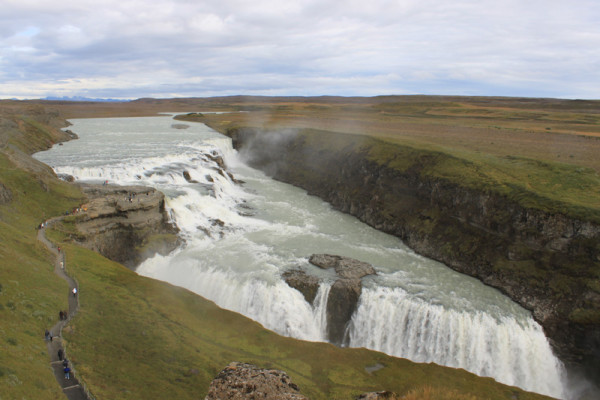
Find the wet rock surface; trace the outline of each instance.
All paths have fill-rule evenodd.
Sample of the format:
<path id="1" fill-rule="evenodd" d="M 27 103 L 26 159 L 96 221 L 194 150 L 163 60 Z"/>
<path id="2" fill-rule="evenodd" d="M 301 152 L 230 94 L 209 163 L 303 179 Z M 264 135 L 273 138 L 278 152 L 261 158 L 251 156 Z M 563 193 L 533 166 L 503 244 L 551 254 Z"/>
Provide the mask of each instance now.
<path id="1" fill-rule="evenodd" d="M 371 264 L 354 259 L 335 255 L 323 254 L 312 254 L 309 259 L 310 263 L 323 269 L 334 268 L 336 273 L 340 278 L 349 279 L 359 279 L 367 275 L 376 274 L 375 270 Z"/>
<path id="2" fill-rule="evenodd" d="M 333 284 L 328 295 L 326 312 L 328 340 L 332 343 L 338 345 L 343 345 L 346 339 L 345 335 L 347 327 L 356 308 L 362 289 L 362 277 L 377 273 L 372 265 L 355 259 L 336 255 L 324 254 L 312 254 L 309 259 L 310 263 L 322 269 L 334 269 L 338 278 Z M 300 291 L 308 302 L 313 304 L 320 285 L 319 279 L 301 270 L 286 271 L 282 276 L 288 285 Z"/>
<path id="3" fill-rule="evenodd" d="M 283 278 L 289 286 L 294 288 L 301 292 L 307 301 L 311 304 L 313 304 L 320 284 L 319 278 L 308 274 L 302 270 L 297 269 L 284 272 L 282 275 Z"/>
<path id="4" fill-rule="evenodd" d="M 205 400 L 238 399 L 291 400 L 308 400 L 308 398 L 301 394 L 298 386 L 293 383 L 287 373 L 277 370 L 260 368 L 251 364 L 232 362 L 218 374 L 211 383 Z"/>

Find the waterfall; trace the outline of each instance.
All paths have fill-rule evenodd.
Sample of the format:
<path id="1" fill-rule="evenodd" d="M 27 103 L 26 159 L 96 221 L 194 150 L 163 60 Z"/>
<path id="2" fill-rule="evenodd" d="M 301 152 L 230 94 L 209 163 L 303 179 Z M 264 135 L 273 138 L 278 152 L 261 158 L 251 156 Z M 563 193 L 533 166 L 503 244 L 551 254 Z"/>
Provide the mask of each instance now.
<path id="1" fill-rule="evenodd" d="M 564 398 L 564 368 L 553 354 L 541 328 L 526 311 L 494 290 L 471 278 L 457 273 L 438 263 L 415 254 L 396 238 L 374 230 L 350 216 L 333 211 L 329 205 L 297 188 L 275 181 L 239 162 L 230 140 L 200 124 L 191 124 L 188 130 L 171 129 L 171 117 L 74 120 L 71 128 L 81 138 L 36 155 L 59 173 L 74 175 L 77 180 L 114 183 L 124 185 L 138 184 L 152 186 L 166 194 L 166 207 L 186 239 L 186 245 L 167 256 L 157 255 L 138 266 L 137 273 L 184 287 L 214 302 L 221 307 L 240 313 L 283 335 L 311 341 L 325 341 L 327 337 L 327 301 L 334 276 L 307 263 L 309 254 L 329 252 L 372 263 L 378 271 L 377 279 L 365 285 L 348 330 L 350 347 L 363 347 L 419 362 L 429 362 L 459 368 L 528 390 Z M 320 278 L 321 283 L 312 307 L 298 291 L 288 286 L 281 278 L 282 271 L 299 267 Z M 236 184 L 216 161 L 220 156 L 224 159 L 230 171 L 245 184 Z"/>
<path id="2" fill-rule="evenodd" d="M 518 386 L 527 390 L 561 398 L 563 397 L 564 367 L 553 354 L 540 326 L 531 319 L 520 321 L 508 316 L 496 318 L 484 313 L 469 313 L 448 309 L 442 305 L 432 305 L 410 296 L 400 288 L 364 288 L 350 326 L 350 346 L 367 348 L 419 362 L 431 362 L 451 367 L 462 368 L 481 376 L 488 376 L 508 385 Z"/>
<path id="3" fill-rule="evenodd" d="M 322 282 L 319 287 L 313 303 L 313 313 L 315 322 L 319 330 L 321 338 L 327 338 L 327 302 L 329 294 L 331 287 L 331 283 Z"/>

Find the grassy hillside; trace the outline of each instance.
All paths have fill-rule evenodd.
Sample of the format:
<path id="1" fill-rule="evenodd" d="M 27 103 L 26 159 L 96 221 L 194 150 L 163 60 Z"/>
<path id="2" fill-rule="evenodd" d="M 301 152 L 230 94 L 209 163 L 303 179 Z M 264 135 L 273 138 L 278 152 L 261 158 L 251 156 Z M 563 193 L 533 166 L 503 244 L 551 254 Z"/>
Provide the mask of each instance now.
<path id="1" fill-rule="evenodd" d="M 45 176 L 42 182 L 40 175 L 22 170 L 9 160 L 6 154 L 0 152 L 0 183 L 11 192 L 12 202 L 0 205 L 0 339 L 2 343 L 0 354 L 0 399 L 55 399 L 64 398 L 49 367 L 49 360 L 43 336 L 45 330 L 57 322 L 59 310 L 67 308 L 68 285 L 53 273 L 53 262 L 46 250 L 36 239 L 36 227 L 45 217 L 61 214 L 78 202 L 79 194 L 74 188 Z"/>
<path id="2" fill-rule="evenodd" d="M 249 127 L 272 130 L 295 130 L 307 134 L 325 148 L 329 147 L 352 146 L 361 141 L 365 142 L 370 158 L 383 164 L 392 164 L 401 169 L 425 161 L 425 167 L 421 172 L 424 176 L 439 177 L 470 187 L 503 194 L 525 206 L 553 212 L 559 212 L 578 218 L 600 222 L 600 107 L 600 102 L 538 99 L 452 98 L 429 96 L 405 96 L 372 98 L 355 101 L 319 103 L 317 98 L 313 102 L 263 103 L 249 105 L 237 104 L 238 108 L 252 110 L 243 113 L 184 115 L 179 119 L 203 122 L 221 132 L 238 127 Z M 348 133 L 344 143 L 333 142 L 327 132 Z"/>
<path id="3" fill-rule="evenodd" d="M 488 398 L 493 399 L 537 399 L 543 397 L 505 386 L 463 371 L 429 364 L 418 364 L 363 349 L 340 349 L 328 344 L 304 342 L 282 337 L 264 329 L 258 324 L 240 315 L 219 309 L 214 304 L 180 288 L 139 276 L 126 268 L 87 250 L 64 243 L 73 228 L 67 223 L 48 235 L 65 248 L 68 271 L 79 281 L 81 309 L 64 333 L 67 353 L 74 365 L 77 374 L 95 396 L 107 399 L 202 398 L 212 378 L 232 360 L 286 370 L 304 393 L 313 399 L 348 399 L 362 392 L 385 389 L 403 394 L 409 392 L 412 398 L 428 398 L 431 394 L 450 399 Z M 5 136 L 12 145 L 4 144 L 0 153 L 0 181 L 3 194 L 0 211 L 0 331 L 3 343 L 0 355 L 0 399 L 53 399 L 63 398 L 50 369 L 43 336 L 44 329 L 56 322 L 59 310 L 67 308 L 67 285 L 52 273 L 52 257 L 36 240 L 36 227 L 43 219 L 62 214 L 81 202 L 81 194 L 75 187 L 57 180 L 49 170 L 28 157 L 26 153 L 38 148 L 10 135 Z M 36 118 L 38 125 L 27 135 L 54 135 L 52 127 Z M 386 367 L 369 374 L 364 368 L 378 364 Z"/>

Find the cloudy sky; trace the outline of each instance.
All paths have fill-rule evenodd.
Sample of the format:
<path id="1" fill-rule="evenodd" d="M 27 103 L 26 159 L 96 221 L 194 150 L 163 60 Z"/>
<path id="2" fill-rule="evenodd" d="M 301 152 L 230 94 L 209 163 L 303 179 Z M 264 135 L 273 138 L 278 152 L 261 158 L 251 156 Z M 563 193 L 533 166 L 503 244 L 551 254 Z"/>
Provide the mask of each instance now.
<path id="1" fill-rule="evenodd" d="M 76 96 L 130 99 L 142 97 L 198 97 L 243 94 L 268 95 L 322 95 L 439 94 L 582 98 L 600 99 L 600 0 L 53 0 L 2 0 L 0 11 L 0 98 L 36 98 L 50 96 Z"/>

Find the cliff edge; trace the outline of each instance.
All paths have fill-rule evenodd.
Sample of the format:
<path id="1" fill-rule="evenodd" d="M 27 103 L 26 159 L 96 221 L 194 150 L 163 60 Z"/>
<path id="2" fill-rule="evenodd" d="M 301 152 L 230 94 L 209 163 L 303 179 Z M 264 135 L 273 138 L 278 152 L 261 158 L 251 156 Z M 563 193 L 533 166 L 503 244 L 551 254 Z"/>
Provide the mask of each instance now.
<path id="1" fill-rule="evenodd" d="M 276 179 L 301 187 L 326 201 L 339 210 L 353 215 L 379 230 L 398 236 L 409 246 L 419 253 L 442 262 L 457 271 L 473 276 L 503 292 L 533 313 L 535 319 L 542 325 L 556 352 L 566 361 L 584 365 L 598 376 L 600 369 L 600 284 L 597 277 L 600 266 L 600 223 L 594 218 L 584 219 L 579 212 L 561 212 L 560 204 L 529 204 L 513 193 L 509 195 L 491 187 L 485 188 L 471 187 L 429 172 L 442 169 L 450 156 L 439 153 L 423 151 L 367 137 L 312 130 L 269 131 L 250 128 L 232 128 L 227 131 L 235 147 L 249 165 L 262 170 Z"/>
<path id="2" fill-rule="evenodd" d="M 165 202 L 163 193 L 151 187 L 137 186 L 126 186 L 78 184 L 89 200 L 80 207 L 85 212 L 75 218 L 75 224 L 78 231 L 75 241 L 82 246 L 98 252 L 108 258 L 131 268 L 136 267 L 145 259 L 157 253 L 167 254 L 180 245 L 180 240 L 177 235 L 178 231 L 177 227 L 169 221 L 168 215 L 165 209 Z"/>

